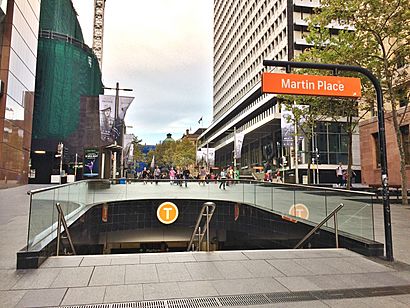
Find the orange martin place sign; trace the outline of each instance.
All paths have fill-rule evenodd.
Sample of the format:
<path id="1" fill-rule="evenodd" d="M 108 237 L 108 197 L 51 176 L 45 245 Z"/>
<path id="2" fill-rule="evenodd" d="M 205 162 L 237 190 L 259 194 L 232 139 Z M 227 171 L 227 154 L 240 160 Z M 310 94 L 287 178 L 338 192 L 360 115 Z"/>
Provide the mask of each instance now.
<path id="1" fill-rule="evenodd" d="M 268 73 L 262 73 L 262 93 L 285 94 L 320 96 L 346 97 L 355 98 L 361 97 L 361 83 L 360 78 L 343 77 L 335 76 L 326 76 L 308 75 L 290 74 Z"/>

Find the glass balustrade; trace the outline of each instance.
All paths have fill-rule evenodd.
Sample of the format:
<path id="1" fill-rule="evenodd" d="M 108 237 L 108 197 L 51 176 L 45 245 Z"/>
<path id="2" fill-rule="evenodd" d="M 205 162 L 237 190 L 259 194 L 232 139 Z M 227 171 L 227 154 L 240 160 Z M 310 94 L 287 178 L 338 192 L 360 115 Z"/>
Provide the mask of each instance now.
<path id="1" fill-rule="evenodd" d="M 369 193 L 348 191 L 339 189 L 324 188 L 308 186 L 254 181 L 226 181 L 224 190 L 219 181 L 209 181 L 204 185 L 195 180 L 184 181 L 180 180 L 172 183 L 168 180 L 151 181 L 145 182 L 141 180 L 129 180 L 124 184 L 119 184 L 119 181 L 97 180 L 87 180 L 73 183 L 55 186 L 48 188 L 31 191 L 30 216 L 27 245 L 28 251 L 42 248 L 56 237 L 57 221 L 56 203 L 60 203 L 69 226 L 94 205 L 110 202 L 127 200 L 160 199 L 172 200 L 177 199 L 191 199 L 217 201 L 228 201 L 248 204 L 280 215 L 299 216 L 300 205 L 308 210 L 302 215 L 304 219 L 315 224 L 323 220 L 329 213 L 341 203 L 345 205 L 338 215 L 339 230 L 374 241 L 373 200 L 375 194 Z M 324 226 L 333 228 L 333 219 Z"/>

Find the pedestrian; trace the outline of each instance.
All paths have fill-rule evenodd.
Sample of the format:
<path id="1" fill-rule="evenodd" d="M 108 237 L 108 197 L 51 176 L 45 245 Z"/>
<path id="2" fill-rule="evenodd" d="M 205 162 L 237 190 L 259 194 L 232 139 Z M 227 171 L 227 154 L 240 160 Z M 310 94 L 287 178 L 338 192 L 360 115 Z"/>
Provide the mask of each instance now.
<path id="1" fill-rule="evenodd" d="M 227 177 L 229 180 L 227 184 L 228 184 L 228 186 L 233 184 L 234 175 L 234 171 L 232 166 L 229 166 L 227 173 Z"/>
<path id="2" fill-rule="evenodd" d="M 202 166 L 199 173 L 199 186 L 202 182 L 205 187 L 206 174 L 207 176 L 205 168 Z"/>
<path id="3" fill-rule="evenodd" d="M 158 178 L 159 180 L 161 176 L 161 172 L 158 166 L 157 165 L 154 171 L 154 174 L 155 184 L 158 185 Z"/>
<path id="4" fill-rule="evenodd" d="M 176 173 L 174 169 L 173 168 L 172 166 L 171 169 L 169 172 L 170 180 L 170 184 L 173 185 L 175 180 Z"/>
<path id="5" fill-rule="evenodd" d="M 341 161 L 340 163 L 339 161 L 339 165 L 336 169 L 336 175 L 338 179 L 338 183 L 339 187 L 342 187 L 344 183 L 343 176 L 344 171 L 342 165 Z"/>
<path id="6" fill-rule="evenodd" d="M 188 167 L 184 168 L 183 173 L 183 177 L 185 181 L 185 187 L 187 187 L 187 183 L 190 175 L 190 172 L 188 168 L 186 168 Z"/>
<path id="7" fill-rule="evenodd" d="M 222 186 L 225 191 L 226 187 L 226 173 L 225 169 L 222 169 L 222 170 L 219 176 L 220 180 L 220 183 L 219 188 L 222 189 Z"/>
<path id="8" fill-rule="evenodd" d="M 142 172 L 142 177 L 144 181 L 144 184 L 147 184 L 148 174 L 147 168 L 145 166 L 144 169 Z"/>

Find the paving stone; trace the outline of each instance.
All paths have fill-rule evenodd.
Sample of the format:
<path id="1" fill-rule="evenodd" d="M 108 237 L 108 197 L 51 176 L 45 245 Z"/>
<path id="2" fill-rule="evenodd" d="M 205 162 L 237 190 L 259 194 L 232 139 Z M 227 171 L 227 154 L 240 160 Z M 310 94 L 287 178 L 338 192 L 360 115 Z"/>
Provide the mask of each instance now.
<path id="1" fill-rule="evenodd" d="M 67 290 L 65 287 L 61 289 L 46 289 L 32 290 L 28 290 L 21 299 L 16 306 L 19 307 L 38 307 L 55 306 L 59 306 Z"/>
<path id="2" fill-rule="evenodd" d="M 213 285 L 220 295 L 250 294 L 260 293 L 281 292 L 287 292 L 288 290 L 281 284 L 273 278 L 253 278 L 249 279 L 240 279 L 220 280 L 216 280 L 212 282 Z"/>
<path id="3" fill-rule="evenodd" d="M 212 282 L 208 281 L 185 281 L 183 282 L 178 282 L 178 285 L 180 289 L 182 298 L 183 297 L 200 297 L 215 296 L 219 295 L 215 288 L 214 287 Z"/>
<path id="4" fill-rule="evenodd" d="M 81 266 L 99 266 L 110 265 L 111 263 L 111 257 L 107 255 L 100 255 L 102 256 L 97 256 L 89 257 L 91 256 L 84 257 L 80 265 Z"/>
<path id="5" fill-rule="evenodd" d="M 199 262 L 195 263 L 189 263 L 185 264 L 188 271 L 193 279 L 194 280 L 206 280 L 223 279 L 223 275 L 219 272 L 215 265 L 211 262 Z"/>
<path id="6" fill-rule="evenodd" d="M 333 308 L 358 307 L 363 307 L 382 308 L 389 307 L 400 308 L 409 307 L 404 304 L 399 302 L 391 297 L 374 297 L 372 298 L 362 298 L 346 299 L 324 300 L 323 302 Z"/>
<path id="7" fill-rule="evenodd" d="M 193 253 L 185 252 L 183 253 L 171 253 L 167 254 L 168 262 L 172 263 L 185 262 L 196 262 L 196 259 L 194 258 Z"/>
<path id="8" fill-rule="evenodd" d="M 111 258 L 111 265 L 125 265 L 130 264 L 128 265 L 136 264 L 140 264 L 140 256 L 138 255 L 120 255 Z"/>
<path id="9" fill-rule="evenodd" d="M 410 294 L 407 294 L 403 295 L 396 295 L 391 297 L 393 298 L 401 303 L 403 303 L 409 306 L 410 308 Z"/>
<path id="10" fill-rule="evenodd" d="M 168 263 L 168 259 L 166 253 L 161 253 L 163 254 L 142 254 L 140 257 L 140 262 L 141 264 Z"/>
<path id="11" fill-rule="evenodd" d="M 305 277 L 277 277 L 276 280 L 284 286 L 291 291 L 295 292 L 296 291 L 310 291 L 321 290 L 321 288 L 319 287 L 314 283 Z"/>
<path id="12" fill-rule="evenodd" d="M 60 272 L 52 284 L 51 287 L 57 288 L 62 287 L 78 287 L 87 286 L 94 268 L 92 267 L 76 267 L 74 268 L 62 268 Z"/>
<path id="13" fill-rule="evenodd" d="M 222 260 L 229 260 L 233 261 L 238 260 L 249 260 L 249 258 L 244 254 L 240 251 L 219 251 L 218 253 L 220 256 Z"/>
<path id="14" fill-rule="evenodd" d="M 22 271 L 10 270 L 0 270 L 0 290 L 7 290 L 11 289 L 13 285 L 15 285 L 18 280 L 23 276 L 23 272 Z"/>
<path id="15" fill-rule="evenodd" d="M 320 301 L 316 300 L 318 301 L 309 301 L 293 302 L 289 302 L 274 304 L 270 304 L 272 305 L 268 307 L 272 307 L 291 308 L 297 308 L 295 307 L 302 308 L 320 308 L 324 307 L 328 308 L 329 306 Z M 254 306 L 252 306 L 250 307 L 254 308 Z"/>
<path id="16" fill-rule="evenodd" d="M 248 258 L 253 260 L 274 259 L 276 258 L 277 252 L 272 250 L 260 250 L 256 251 L 254 250 L 252 251 L 243 251 L 243 254 Z"/>
<path id="17" fill-rule="evenodd" d="M 249 260 L 245 261 L 240 261 L 241 264 L 251 273 L 254 278 L 261 277 L 283 277 L 284 275 L 283 273 L 278 270 L 270 264 L 265 260 Z"/>
<path id="18" fill-rule="evenodd" d="M 114 265 L 110 266 L 98 266 L 94 269 L 89 285 L 91 286 L 114 285 L 124 284 L 125 280 L 125 275 L 126 265 Z"/>
<path id="19" fill-rule="evenodd" d="M 73 288 L 69 288 L 62 302 L 62 305 L 70 305 L 93 304 L 98 304 L 103 303 L 104 296 L 106 287 L 100 286 L 102 287 L 93 287 Z"/>
<path id="20" fill-rule="evenodd" d="M 355 257 L 353 258 L 349 258 L 343 259 L 351 263 L 360 268 L 365 272 L 391 272 L 396 271 L 393 269 L 385 266 L 372 261 L 367 259 L 364 257 Z"/>
<path id="21" fill-rule="evenodd" d="M 159 281 L 162 282 L 183 281 L 188 281 L 192 280 L 192 278 L 187 269 L 184 263 L 165 263 L 163 264 L 156 264 L 157 272 L 159 277 Z"/>
<path id="22" fill-rule="evenodd" d="M 50 268 L 55 267 L 59 268 L 64 267 L 78 267 L 83 259 L 83 257 L 81 256 L 56 256 L 52 257 L 49 257 L 41 266 L 41 268 Z"/>
<path id="23" fill-rule="evenodd" d="M 221 274 L 222 274 L 225 279 L 247 278 L 251 278 L 253 277 L 250 271 L 248 271 L 246 267 L 242 265 L 243 264 L 239 261 L 225 261 L 221 262 L 219 261 L 215 261 L 217 262 L 213 262 L 213 263 Z"/>
<path id="24" fill-rule="evenodd" d="M 17 282 L 11 289 L 32 289 L 49 288 L 60 272 L 62 268 L 49 268 L 43 269 L 39 269 L 29 270 L 25 271 L 21 278 Z"/>
<path id="25" fill-rule="evenodd" d="M 314 259 L 295 259 L 294 262 L 307 269 L 311 272 L 317 275 L 332 274 L 341 274 L 342 272 L 334 267 L 331 266 L 327 264 L 326 259 L 321 258 L 318 258 Z"/>
<path id="26" fill-rule="evenodd" d="M 267 260 L 269 263 L 286 276 L 299 276 L 310 275 L 314 275 L 314 273 L 310 271 L 306 268 L 305 267 L 298 264 L 293 260 L 287 259 L 279 259 L 275 260 Z"/>
<path id="27" fill-rule="evenodd" d="M 139 301 L 143 300 L 143 295 L 142 284 L 139 284 L 135 285 L 125 285 L 111 286 L 107 286 L 104 298 L 104 302 L 107 303 L 120 302 Z"/>
<path id="28" fill-rule="evenodd" d="M 306 276 L 306 279 L 315 285 L 317 285 L 320 289 L 324 290 L 345 289 L 356 288 L 358 284 L 361 284 L 360 288 L 361 287 L 371 287 L 370 282 L 366 277 L 362 277 L 361 274 L 353 274 L 349 275 L 320 275 Z M 357 275 L 356 279 L 352 279 L 352 275 Z M 362 280 L 361 283 L 359 283 L 359 280 Z M 362 285 L 366 283 L 369 285 Z"/>
<path id="29" fill-rule="evenodd" d="M 155 300 L 162 299 L 181 298 L 181 293 L 178 284 L 175 282 L 168 282 L 166 283 L 155 283 L 143 284 L 143 292 L 144 300 Z"/>
<path id="30" fill-rule="evenodd" d="M 0 291 L 0 307 L 3 308 L 7 308 L 16 306 L 17 304 L 23 297 L 27 291 L 25 290 L 20 290 L 16 291 Z"/>
<path id="31" fill-rule="evenodd" d="M 140 264 L 138 265 L 126 265 L 125 272 L 125 284 L 131 284 L 146 283 L 159 282 L 159 280 L 155 264 Z"/>
<path id="32" fill-rule="evenodd" d="M 198 253 L 194 253 L 193 255 L 196 261 L 200 262 L 205 261 L 218 261 L 223 260 L 220 254 L 216 252 L 196 252 Z"/>

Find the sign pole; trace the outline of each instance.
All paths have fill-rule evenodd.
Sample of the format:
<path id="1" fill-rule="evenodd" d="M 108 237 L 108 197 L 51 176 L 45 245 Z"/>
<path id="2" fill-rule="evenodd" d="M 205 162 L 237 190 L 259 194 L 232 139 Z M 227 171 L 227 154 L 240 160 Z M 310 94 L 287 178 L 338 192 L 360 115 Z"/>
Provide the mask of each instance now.
<path id="1" fill-rule="evenodd" d="M 383 98 L 382 91 L 379 80 L 368 70 L 362 67 L 357 66 L 329 64 L 318 63 L 298 62 L 284 61 L 264 60 L 262 65 L 266 66 L 285 67 L 289 73 L 292 68 L 300 68 L 309 69 L 328 70 L 333 71 L 336 76 L 338 71 L 347 71 L 360 73 L 367 77 L 372 83 L 375 89 L 377 102 L 378 118 L 378 133 L 380 152 L 381 172 L 382 194 L 383 201 L 384 223 L 385 238 L 386 258 L 389 261 L 394 261 L 393 254 L 392 232 L 391 221 L 391 215 L 388 180 L 387 154 L 384 113 Z M 289 94 L 302 94 L 334 96 L 339 96 L 358 97 L 356 92 L 347 93 L 343 94 L 339 84 L 336 90 L 337 94 L 331 94 L 331 92 L 336 89 L 332 86 L 332 91 L 325 95 L 322 90 L 320 93 L 312 93 L 309 89 L 305 91 L 297 93 L 298 89 Z M 301 86 L 310 87 L 311 85 L 306 79 L 306 82 L 299 81 Z M 263 91 L 264 85 L 262 81 L 262 92 L 269 93 L 273 93 Z M 299 75 L 305 80 L 307 75 Z M 331 76 L 326 76 L 327 80 L 332 80 Z M 285 76 L 287 74 L 281 74 Z"/>

